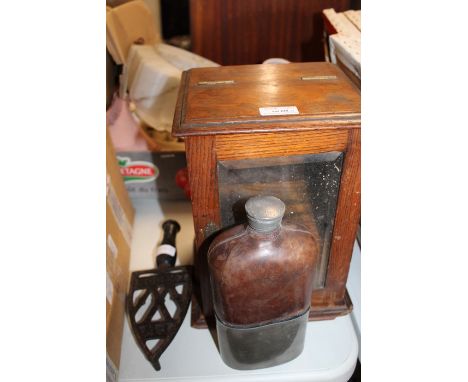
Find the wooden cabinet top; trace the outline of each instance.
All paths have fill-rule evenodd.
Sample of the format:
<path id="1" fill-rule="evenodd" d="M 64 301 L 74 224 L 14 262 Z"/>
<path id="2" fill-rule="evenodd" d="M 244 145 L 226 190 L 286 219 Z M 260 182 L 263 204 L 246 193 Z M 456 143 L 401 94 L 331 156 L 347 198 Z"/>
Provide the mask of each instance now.
<path id="1" fill-rule="evenodd" d="M 303 130 L 311 130 L 325 128 L 360 128 L 360 92 L 337 66 L 324 62 L 315 63 L 302 63 L 258 65 L 226 66 L 210 68 L 195 68 L 183 73 L 173 124 L 173 135 L 178 136 L 224 134 Z"/>

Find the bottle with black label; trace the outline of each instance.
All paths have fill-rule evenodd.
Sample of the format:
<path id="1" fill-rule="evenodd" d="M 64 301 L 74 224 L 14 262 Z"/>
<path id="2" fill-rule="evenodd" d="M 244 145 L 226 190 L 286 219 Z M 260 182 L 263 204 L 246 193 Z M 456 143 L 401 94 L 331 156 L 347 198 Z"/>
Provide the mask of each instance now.
<path id="1" fill-rule="evenodd" d="M 156 258 L 157 268 L 162 268 L 173 267 L 175 264 L 177 255 L 176 246 L 175 239 L 176 241 L 176 235 L 180 230 L 180 225 L 176 221 L 172 220 L 168 220 L 163 223 L 162 228 L 164 233 L 163 238 L 160 244 L 156 250 Z"/>

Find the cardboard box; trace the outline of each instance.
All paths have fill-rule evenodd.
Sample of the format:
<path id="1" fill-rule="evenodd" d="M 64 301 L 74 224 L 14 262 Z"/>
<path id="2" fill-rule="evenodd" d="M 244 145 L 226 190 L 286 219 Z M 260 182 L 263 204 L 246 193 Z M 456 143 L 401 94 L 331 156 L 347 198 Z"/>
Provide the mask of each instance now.
<path id="1" fill-rule="evenodd" d="M 121 171 L 128 193 L 132 200 L 143 198 L 157 198 L 160 200 L 187 200 L 188 191 L 184 188 L 188 181 L 182 178 L 186 177 L 186 159 L 185 152 L 181 151 L 177 152 L 118 152 L 117 156 Z"/>
<path id="2" fill-rule="evenodd" d="M 134 209 L 125 186 L 116 155 L 109 133 L 107 131 L 106 146 L 106 159 L 107 181 L 107 202 L 111 203 L 112 211 L 115 213 L 117 221 L 126 238 L 130 238 L 134 216 Z"/>
<path id="3" fill-rule="evenodd" d="M 107 381 L 117 381 L 118 376 L 125 310 L 125 297 L 128 289 L 130 252 L 134 217 L 134 210 L 125 188 L 116 158 L 109 136 L 107 134 L 106 173 L 107 171 L 106 188 L 107 195 L 106 202 L 106 377 Z"/>
<path id="4" fill-rule="evenodd" d="M 107 203 L 106 208 L 107 227 L 106 232 L 106 324 L 106 372 L 108 381 L 117 381 L 120 357 L 125 311 L 125 297 L 128 289 L 129 273 L 130 247 L 118 225 L 109 203 Z"/>

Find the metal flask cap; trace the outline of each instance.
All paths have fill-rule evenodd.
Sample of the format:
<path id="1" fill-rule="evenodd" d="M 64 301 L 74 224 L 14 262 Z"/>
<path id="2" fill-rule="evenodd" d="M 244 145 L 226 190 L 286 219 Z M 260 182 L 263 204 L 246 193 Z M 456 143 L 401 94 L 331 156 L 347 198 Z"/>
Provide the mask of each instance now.
<path id="1" fill-rule="evenodd" d="M 285 210 L 285 204 L 279 199 L 273 196 L 256 196 L 248 199 L 245 205 L 249 226 L 256 231 L 261 232 L 270 232 L 276 229 L 280 226 Z"/>

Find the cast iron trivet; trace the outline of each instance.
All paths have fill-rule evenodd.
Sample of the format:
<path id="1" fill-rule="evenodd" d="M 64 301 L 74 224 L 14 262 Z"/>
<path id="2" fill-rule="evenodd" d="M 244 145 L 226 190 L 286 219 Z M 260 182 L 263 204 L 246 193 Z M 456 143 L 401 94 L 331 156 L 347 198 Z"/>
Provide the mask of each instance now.
<path id="1" fill-rule="evenodd" d="M 131 276 L 130 288 L 127 298 L 127 309 L 130 325 L 137 343 L 147 359 L 157 371 L 161 369 L 159 358 L 173 340 L 184 319 L 191 299 L 192 287 L 190 266 L 174 266 L 176 260 L 175 245 L 175 235 L 181 229 L 177 222 L 169 220 L 163 223 L 164 237 L 162 244 L 159 248 L 156 260 L 157 264 L 157 269 L 133 272 Z M 166 305 L 166 298 L 170 298 L 175 305 L 172 314 Z M 174 249 L 174 254 L 162 253 L 166 249 L 172 245 Z"/>

